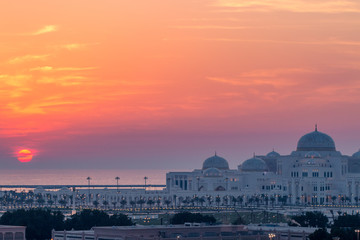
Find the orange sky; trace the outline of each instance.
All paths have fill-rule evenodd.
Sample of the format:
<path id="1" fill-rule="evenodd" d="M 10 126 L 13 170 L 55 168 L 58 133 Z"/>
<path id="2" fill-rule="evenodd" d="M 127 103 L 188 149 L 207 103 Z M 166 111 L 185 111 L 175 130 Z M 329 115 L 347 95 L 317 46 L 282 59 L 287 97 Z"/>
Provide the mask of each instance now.
<path id="1" fill-rule="evenodd" d="M 94 168 L 104 161 L 110 165 L 124 163 L 128 168 L 145 167 L 185 168 L 175 160 L 188 159 L 183 163 L 191 167 L 199 167 L 202 160 L 217 150 L 235 165 L 250 157 L 253 152 L 266 153 L 274 147 L 285 155 L 295 148 L 297 139 L 303 134 L 312 130 L 315 123 L 319 123 L 319 129 L 330 134 L 345 154 L 350 154 L 360 148 L 360 112 L 360 2 L 356 0 L 255 0 L 251 1 L 219 0 L 179 1 L 152 0 L 140 1 L 38 0 L 21 2 L 6 0 L 0 2 L 0 106 L 0 159 L 5 166 L 18 167 L 14 153 L 22 148 L 30 148 L 37 152 L 33 162 L 34 166 L 69 167 L 74 161 Z"/>

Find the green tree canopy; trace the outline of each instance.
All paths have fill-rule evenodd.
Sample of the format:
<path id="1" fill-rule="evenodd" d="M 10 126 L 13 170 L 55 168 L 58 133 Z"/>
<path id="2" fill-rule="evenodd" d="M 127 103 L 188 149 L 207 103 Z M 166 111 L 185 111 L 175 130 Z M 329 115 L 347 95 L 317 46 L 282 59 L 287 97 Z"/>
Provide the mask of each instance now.
<path id="1" fill-rule="evenodd" d="M 28 210 L 20 209 L 12 212 L 7 212 L 2 215 L 0 219 L 0 224 L 9 225 L 26 226 L 26 239 L 28 240 L 39 239 L 37 240 L 47 239 L 51 238 L 51 229 L 60 230 L 64 230 L 64 216 L 60 211 L 52 212 L 50 210 L 38 209 L 32 209 Z"/>
<path id="2" fill-rule="evenodd" d="M 354 215 L 350 215 L 345 214 L 341 216 L 340 216 L 336 219 L 334 221 L 333 227 L 355 227 L 353 228 L 357 227 L 357 229 L 360 225 L 360 215 L 358 214 Z"/>
<path id="3" fill-rule="evenodd" d="M 334 220 L 334 223 L 331 228 L 331 235 L 334 236 L 340 237 L 340 239 L 345 240 L 351 240 L 356 238 L 355 229 L 358 229 L 360 225 L 360 214 L 350 215 L 345 214 L 341 216 Z"/>
<path id="4" fill-rule="evenodd" d="M 320 212 L 306 212 L 306 213 L 299 216 L 294 216 L 292 219 L 299 223 L 302 227 L 315 227 L 324 228 L 326 227 L 328 222 L 328 218 L 323 214 Z"/>
<path id="5" fill-rule="evenodd" d="M 330 234 L 330 232 L 329 234 L 325 228 L 321 228 L 319 229 L 318 229 L 313 233 L 309 235 L 309 239 L 312 240 L 331 240 L 332 238 Z"/>
<path id="6" fill-rule="evenodd" d="M 242 218 L 241 216 L 237 216 L 239 217 L 231 223 L 234 225 L 241 225 L 245 224 L 245 222 Z"/>
<path id="7" fill-rule="evenodd" d="M 79 213 L 71 216 L 72 217 L 65 221 L 65 228 L 68 230 L 72 229 L 79 230 L 88 230 L 95 226 L 129 226 L 134 224 L 126 215 L 122 214 L 115 214 L 110 217 L 106 212 L 97 210 L 92 210 L 86 209 Z"/>

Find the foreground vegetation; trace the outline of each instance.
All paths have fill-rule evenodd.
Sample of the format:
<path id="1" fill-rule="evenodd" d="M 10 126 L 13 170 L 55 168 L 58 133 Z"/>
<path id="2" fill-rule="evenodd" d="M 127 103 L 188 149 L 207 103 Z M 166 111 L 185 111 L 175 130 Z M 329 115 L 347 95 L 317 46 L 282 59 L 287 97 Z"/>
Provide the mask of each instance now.
<path id="1" fill-rule="evenodd" d="M 264 211 L 221 212 L 193 213 L 186 211 L 170 214 L 171 213 L 157 214 L 155 219 L 150 219 L 147 215 L 141 214 L 142 218 L 133 221 L 127 215 L 119 213 L 110 215 L 104 211 L 86 209 L 66 219 L 62 212 L 58 211 L 52 211 L 48 209 L 39 208 L 26 210 L 22 209 L 7 212 L 2 215 L 0 219 L 0 224 L 5 225 L 13 225 L 26 226 L 26 239 L 31 240 L 40 240 L 51 239 L 51 229 L 60 230 L 88 230 L 95 226 L 127 226 L 136 224 L 149 225 L 172 224 L 183 224 L 187 222 L 193 223 L 220 224 L 240 224 L 263 223 L 278 223 L 288 221 L 290 226 L 314 227 L 320 228 L 310 235 L 310 240 L 330 240 L 334 237 L 339 237 L 343 240 L 351 240 L 356 239 L 355 229 L 358 229 L 360 225 L 360 214 L 351 215 L 345 214 L 339 215 L 336 219 L 333 215 L 334 224 L 329 224 L 329 220 L 326 216 L 319 212 L 307 212 L 299 216 L 294 216 L 290 219 L 278 213 L 273 213 L 263 210 Z"/>
<path id="2" fill-rule="evenodd" d="M 351 215 L 345 214 L 339 216 L 335 219 L 333 224 L 329 224 L 328 218 L 320 212 L 308 212 L 304 214 L 299 216 L 294 216 L 290 225 L 300 225 L 303 227 L 318 227 L 319 229 L 309 236 L 309 240 L 331 240 L 335 237 L 339 237 L 342 240 L 351 240 L 356 239 L 356 235 L 355 230 L 359 229 L 360 223 L 360 214 Z M 326 230 L 330 227 L 330 233 Z"/>
<path id="3" fill-rule="evenodd" d="M 66 221 L 64 215 L 59 211 L 53 211 L 41 209 L 35 209 L 25 210 L 22 209 L 11 212 L 4 213 L 0 219 L 0 225 L 9 225 L 26 226 L 26 240 L 36 240 L 51 239 L 51 233 L 52 229 L 59 230 L 69 230 L 73 229 L 78 230 L 88 230 L 95 226 L 128 226 L 134 224 L 125 214 L 117 214 L 110 216 L 105 212 L 97 210 L 84 210 L 77 214 L 73 215 L 68 219 Z"/>
<path id="4" fill-rule="evenodd" d="M 156 218 L 150 218 L 149 215 L 137 215 L 142 217 L 132 221 L 126 214 L 117 214 L 110 215 L 104 211 L 87 209 L 69 217 L 65 220 L 63 213 L 59 211 L 52 211 L 47 209 L 39 208 L 37 209 L 31 209 L 27 210 L 21 209 L 6 212 L 0 219 L 0 224 L 7 225 L 13 225 L 26 226 L 26 239 L 30 240 L 37 239 L 51 239 L 51 229 L 60 230 L 86 230 L 90 229 L 94 226 L 125 226 L 137 224 L 146 225 L 177 224 L 183 224 L 186 222 L 194 223 L 217 224 L 242 224 L 255 223 L 276 222 L 276 220 L 283 222 L 285 221 L 284 215 L 264 211 L 238 212 L 218 212 L 196 213 L 192 213 L 188 211 L 183 211 L 176 213 L 166 213 L 156 215 Z"/>

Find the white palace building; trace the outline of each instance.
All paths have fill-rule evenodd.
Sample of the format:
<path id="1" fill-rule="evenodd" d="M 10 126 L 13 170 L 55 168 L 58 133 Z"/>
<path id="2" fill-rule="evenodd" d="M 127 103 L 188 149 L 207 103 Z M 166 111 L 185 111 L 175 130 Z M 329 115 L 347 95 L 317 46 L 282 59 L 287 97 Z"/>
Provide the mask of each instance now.
<path id="1" fill-rule="evenodd" d="M 202 169 L 197 169 L 190 172 L 171 172 L 167 174 L 167 190 L 170 194 L 184 197 L 196 195 L 200 197 L 209 195 L 222 197 L 222 202 L 224 196 L 244 196 L 242 201 L 259 198 L 263 201 L 284 202 L 288 204 L 298 204 L 302 205 L 309 204 L 355 204 L 359 201 L 360 173 L 360 151 L 355 153 L 351 156 L 342 155 L 340 151 L 337 151 L 333 139 L 328 135 L 319 131 L 316 126 L 314 131 L 303 136 L 299 139 L 296 150 L 287 155 L 281 155 L 274 151 L 262 156 L 254 156 L 244 162 L 235 169 L 230 169 L 227 160 L 215 154 L 203 162 Z"/>
<path id="2" fill-rule="evenodd" d="M 326 134 L 318 131 L 316 126 L 314 131 L 304 135 L 299 139 L 296 150 L 287 155 L 281 155 L 274 151 L 262 156 L 258 155 L 245 161 L 235 169 L 230 169 L 227 160 L 216 154 L 204 161 L 201 169 L 196 169 L 190 172 L 170 172 L 166 174 L 166 187 L 161 190 L 149 190 L 145 188 L 137 189 L 89 189 L 77 189 L 75 193 L 69 188 L 63 188 L 57 191 L 46 190 L 40 187 L 35 189 L 33 193 L 42 195 L 47 200 L 54 200 L 55 204 L 61 199 L 69 204 L 80 206 L 92 205 L 95 200 L 100 206 L 107 202 L 110 206 L 115 205 L 125 208 L 160 206 L 187 206 L 196 205 L 200 206 L 218 205 L 249 205 L 253 204 L 274 205 L 282 204 L 301 205 L 331 205 L 335 204 L 348 205 L 357 205 L 360 198 L 360 151 L 355 153 L 351 156 L 343 155 L 336 148 L 333 139 Z M 70 200 L 75 198 L 75 202 Z"/>

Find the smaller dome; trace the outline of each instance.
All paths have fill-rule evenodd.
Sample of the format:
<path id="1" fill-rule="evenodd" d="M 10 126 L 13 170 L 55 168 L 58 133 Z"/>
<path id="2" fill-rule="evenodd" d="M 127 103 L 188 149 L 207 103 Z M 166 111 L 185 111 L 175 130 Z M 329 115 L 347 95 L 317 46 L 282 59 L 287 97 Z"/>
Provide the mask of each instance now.
<path id="1" fill-rule="evenodd" d="M 305 158 L 321 158 L 321 157 L 320 153 L 319 153 L 315 151 L 311 151 L 305 154 Z"/>
<path id="2" fill-rule="evenodd" d="M 266 157 L 271 158 L 276 158 L 280 157 L 280 154 L 276 152 L 273 150 L 273 151 L 268 153 L 266 156 Z"/>
<path id="3" fill-rule="evenodd" d="M 229 165 L 227 161 L 223 158 L 216 155 L 216 152 L 215 155 L 209 158 L 208 158 L 204 161 L 202 169 L 205 170 L 211 168 L 215 168 L 223 170 L 229 170 Z"/>
<path id="4" fill-rule="evenodd" d="M 266 164 L 264 160 L 261 159 L 254 156 L 254 157 L 245 161 L 241 166 L 241 170 L 243 171 L 247 171 L 260 172 L 267 171 L 268 169 Z"/>
<path id="5" fill-rule="evenodd" d="M 352 156 L 354 158 L 360 158 L 360 149 L 359 151 L 354 153 Z"/>
<path id="6" fill-rule="evenodd" d="M 204 176 L 207 177 L 221 177 L 222 175 L 221 171 L 219 169 L 215 168 L 208 168 L 210 169 L 206 169 L 204 172 Z"/>

